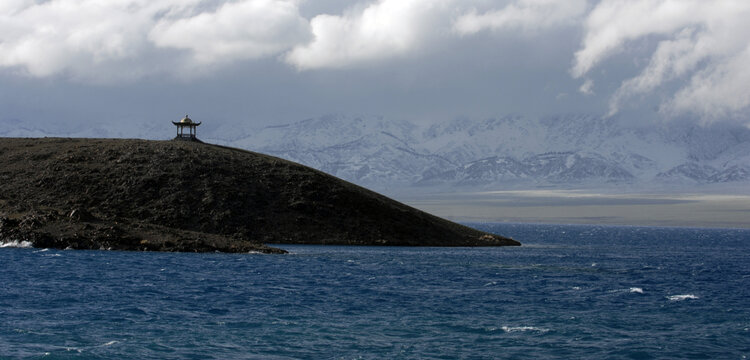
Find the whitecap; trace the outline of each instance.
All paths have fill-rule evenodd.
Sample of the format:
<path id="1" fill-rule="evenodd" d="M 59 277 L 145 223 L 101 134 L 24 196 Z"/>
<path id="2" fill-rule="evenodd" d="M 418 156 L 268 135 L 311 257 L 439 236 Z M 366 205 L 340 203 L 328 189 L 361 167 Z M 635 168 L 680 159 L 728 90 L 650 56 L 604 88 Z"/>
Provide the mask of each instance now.
<path id="1" fill-rule="evenodd" d="M 631 287 L 629 290 L 630 293 L 634 293 L 643 294 L 644 292 L 642 288 L 638 287 Z"/>
<path id="2" fill-rule="evenodd" d="M 0 248 L 7 248 L 5 247 L 14 248 L 32 248 L 33 244 L 28 241 L 24 241 L 12 240 L 10 241 L 6 241 L 0 242 Z"/>
<path id="3" fill-rule="evenodd" d="M 698 299 L 699 299 L 699 297 L 695 295 L 691 294 L 685 294 L 683 295 L 675 295 L 667 296 L 667 299 L 671 301 L 681 301 L 691 299 L 691 300 Z"/>
<path id="4" fill-rule="evenodd" d="M 119 342 L 120 341 L 113 340 L 111 341 L 110 341 L 106 343 L 101 345 L 102 346 L 110 346 L 115 344 Z"/>
<path id="5" fill-rule="evenodd" d="M 531 326 L 502 326 L 501 328 L 504 332 L 508 333 L 517 332 L 525 332 L 529 331 L 541 333 L 545 333 L 549 331 L 549 329 L 542 328 Z"/>

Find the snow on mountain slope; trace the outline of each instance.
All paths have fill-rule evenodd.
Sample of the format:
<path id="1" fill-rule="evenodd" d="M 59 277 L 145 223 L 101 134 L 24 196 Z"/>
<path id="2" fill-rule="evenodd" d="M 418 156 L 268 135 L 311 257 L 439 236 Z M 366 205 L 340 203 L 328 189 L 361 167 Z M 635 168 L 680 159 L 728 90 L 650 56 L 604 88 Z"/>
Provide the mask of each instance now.
<path id="1" fill-rule="evenodd" d="M 681 123 L 659 124 L 646 127 L 624 126 L 622 121 L 587 115 L 564 115 L 533 119 L 515 115 L 488 119 L 460 119 L 423 126 L 406 122 L 375 117 L 330 115 L 289 124 L 248 131 L 246 135 L 223 141 L 220 134 L 215 134 L 216 141 L 235 146 L 273 154 L 317 168 L 353 182 L 380 190 L 392 187 L 539 187 L 610 187 L 622 184 L 680 183 L 689 185 L 726 182 L 750 181 L 750 129 L 739 127 L 704 127 Z"/>
<path id="2" fill-rule="evenodd" d="M 116 121 L 110 121 L 104 120 L 95 124 L 73 124 L 63 121 L 40 124 L 23 121 L 19 119 L 0 119 L 0 137 L 69 137 L 92 138 L 127 138 L 160 139 L 175 137 L 175 127 L 167 120 L 163 122 L 151 121 L 146 121 L 142 119 L 132 119 Z"/>
<path id="3" fill-rule="evenodd" d="M 427 184 L 452 183 L 460 185 L 486 185 L 501 182 L 506 185 L 553 184 L 563 184 L 597 181 L 606 183 L 625 182 L 635 178 L 632 174 L 620 167 L 595 154 L 589 155 L 573 152 L 552 152 L 526 157 L 520 161 L 509 157 L 492 157 L 471 162 L 459 168 L 436 174 L 431 174 L 422 178 L 420 184 Z"/>
<path id="4" fill-rule="evenodd" d="M 199 130 L 199 137 L 205 141 L 271 154 L 313 167 L 358 184 L 382 191 L 397 189 L 520 188 L 548 187 L 557 188 L 609 188 L 626 185 L 632 188 L 651 186 L 693 186 L 750 182 L 750 128 L 725 125 L 709 127 L 677 122 L 635 127 L 622 119 L 610 119 L 589 115 L 568 114 L 534 119 L 516 115 L 484 119 L 461 118 L 450 121 L 421 125 L 406 121 L 364 116 L 329 115 L 276 126 L 253 128 L 245 124 L 207 124 Z M 103 123 L 83 128 L 41 127 L 20 120 L 0 120 L 0 136 L 138 137 L 167 139 L 171 137 L 171 124 L 142 121 Z"/>
<path id="5" fill-rule="evenodd" d="M 293 160 L 319 169 L 350 181 L 364 185 L 381 187 L 410 185 L 419 179 L 421 173 L 432 168 L 443 169 L 452 166 L 450 162 L 438 155 L 417 149 L 412 146 L 418 142 L 415 136 L 416 126 L 406 122 L 385 121 L 381 118 L 346 117 L 334 115 L 313 119 L 309 119 L 287 125 L 262 128 L 228 143 L 229 145 L 258 151 Z"/>

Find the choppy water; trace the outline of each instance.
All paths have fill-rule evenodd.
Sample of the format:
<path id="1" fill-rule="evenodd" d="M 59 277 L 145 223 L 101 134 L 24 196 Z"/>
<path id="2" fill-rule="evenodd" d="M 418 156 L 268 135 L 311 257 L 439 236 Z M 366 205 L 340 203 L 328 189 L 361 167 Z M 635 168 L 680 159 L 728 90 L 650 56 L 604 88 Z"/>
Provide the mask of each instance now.
<path id="1" fill-rule="evenodd" d="M 0 358 L 79 359 L 128 359 L 381 358 L 617 358 L 632 359 L 669 358 L 742 359 L 750 355 L 750 231 L 621 227 L 486 224 L 475 226 L 517 238 L 526 245 L 519 248 L 415 248 L 284 246 L 291 255 L 187 254 L 44 250 L 23 248 L 0 248 Z"/>

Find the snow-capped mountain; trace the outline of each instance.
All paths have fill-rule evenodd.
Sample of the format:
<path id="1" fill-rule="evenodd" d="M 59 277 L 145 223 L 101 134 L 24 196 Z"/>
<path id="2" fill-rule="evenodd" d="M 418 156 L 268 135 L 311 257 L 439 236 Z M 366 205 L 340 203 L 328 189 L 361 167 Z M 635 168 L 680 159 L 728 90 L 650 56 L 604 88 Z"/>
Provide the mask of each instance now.
<path id="1" fill-rule="evenodd" d="M 222 124 L 203 128 L 199 136 L 205 141 L 271 154 L 310 166 L 358 184 L 386 192 L 447 188 L 481 189 L 554 187 L 561 188 L 606 188 L 626 186 L 632 189 L 653 186 L 698 186 L 706 184 L 750 182 L 750 129 L 740 126 L 721 125 L 706 127 L 680 122 L 634 126 L 625 121 L 588 115 L 562 115 L 533 119 L 520 116 L 507 116 L 488 119 L 458 119 L 426 125 L 378 117 L 329 115 L 276 126 L 253 128 L 245 124 Z M 102 123 L 92 127 L 51 129 L 14 120 L 0 121 L 0 136 L 138 137 L 167 139 L 171 137 L 171 124 L 147 122 L 139 126 Z"/>
<path id="2" fill-rule="evenodd" d="M 379 117 L 354 117 L 330 115 L 280 126 L 267 127 L 225 138 L 219 133 L 212 134 L 212 141 L 271 154 L 309 165 L 353 182 L 376 189 L 440 187 L 504 188 L 543 187 L 611 187 L 625 184 L 632 187 L 660 184 L 701 184 L 750 181 L 750 130 L 744 127 L 721 126 L 705 127 L 684 123 L 675 123 L 644 126 L 629 126 L 620 121 L 585 115 L 569 115 L 532 119 L 516 116 L 477 120 L 465 118 L 423 126 L 405 121 L 390 120 Z"/>
<path id="3" fill-rule="evenodd" d="M 435 174 L 424 174 L 419 184 L 430 184 L 451 183 L 461 185 L 478 185 L 495 184 L 499 182 L 521 185 L 522 184 L 556 183 L 561 184 L 595 180 L 607 182 L 623 182 L 635 178 L 631 173 L 619 166 L 595 154 L 589 155 L 568 151 L 570 152 L 553 152 L 529 156 L 519 161 L 511 157 L 492 157 L 470 162 L 458 168 Z"/>

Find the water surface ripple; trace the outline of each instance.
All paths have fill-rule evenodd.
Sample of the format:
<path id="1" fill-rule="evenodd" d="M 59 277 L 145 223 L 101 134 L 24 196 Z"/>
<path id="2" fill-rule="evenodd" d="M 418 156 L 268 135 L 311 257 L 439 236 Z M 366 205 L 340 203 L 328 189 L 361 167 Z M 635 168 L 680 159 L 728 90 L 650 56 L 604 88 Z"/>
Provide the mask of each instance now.
<path id="1" fill-rule="evenodd" d="M 53 359 L 161 359 L 432 358 L 436 359 L 531 358 L 620 358 L 624 359 L 747 358 L 750 348 L 750 230 L 498 224 L 472 224 L 477 227 L 519 239 L 525 244 L 519 248 L 426 248 L 285 246 L 290 255 L 141 253 L 101 251 L 64 251 L 15 248 L 0 248 L 0 358 Z"/>

